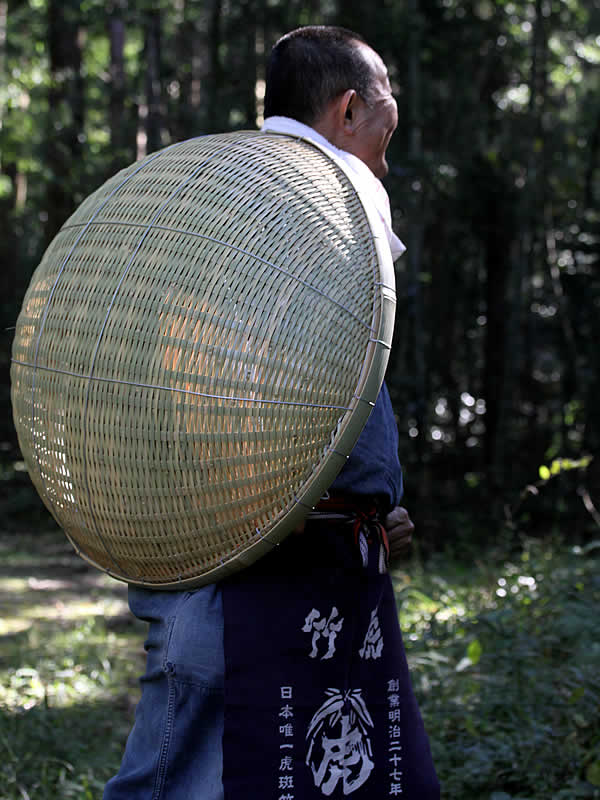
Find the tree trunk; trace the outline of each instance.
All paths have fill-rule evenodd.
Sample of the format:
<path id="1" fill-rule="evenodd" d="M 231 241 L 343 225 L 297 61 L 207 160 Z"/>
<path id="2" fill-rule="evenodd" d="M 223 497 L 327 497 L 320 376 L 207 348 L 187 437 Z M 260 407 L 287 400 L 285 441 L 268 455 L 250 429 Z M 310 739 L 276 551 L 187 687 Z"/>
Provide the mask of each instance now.
<path id="1" fill-rule="evenodd" d="M 11 302 L 15 295 L 15 286 L 18 281 L 17 262 L 16 257 L 18 242 L 15 232 L 14 217 L 16 202 L 17 166 L 13 158 L 8 161 L 3 139 L 6 135 L 3 125 L 8 113 L 0 103 L 0 176 L 7 181 L 7 186 L 2 186 L 0 193 L 0 263 L 4 266 L 0 270 L 0 332 L 8 326 L 14 325 L 14 308 Z M 8 2 L 0 2 L 0 84 L 6 84 L 6 37 L 8 10 Z M 3 340 L 0 352 L 0 385 L 8 388 L 8 355 L 5 359 L 5 345 Z"/>
<path id="2" fill-rule="evenodd" d="M 146 152 L 151 153 L 161 148 L 167 142 L 163 141 L 162 73 L 161 66 L 161 16 L 159 10 L 148 10 L 145 15 L 145 46 L 144 51 L 146 67 L 145 79 L 146 113 L 145 120 Z"/>
<path id="3" fill-rule="evenodd" d="M 598 159 L 600 151 L 600 108 L 595 118 L 595 124 L 589 140 L 589 158 L 585 174 L 584 193 L 584 201 L 585 207 L 591 209 L 595 208 L 597 201 L 595 197 L 594 190 L 595 185 L 594 180 L 595 173 L 598 167 Z"/>
<path id="4" fill-rule="evenodd" d="M 411 315 L 413 326 L 414 347 L 412 365 L 414 372 L 414 404 L 416 424 L 419 434 L 416 440 L 417 451 L 421 452 L 426 434 L 425 339 L 423 324 L 423 303 L 421 285 L 423 234 L 423 187 L 420 175 L 420 167 L 423 159 L 421 117 L 420 72 L 421 17 L 419 11 L 419 0 L 410 0 L 408 64 L 409 128 L 409 156 L 413 171 L 413 179 L 409 195 L 410 219 L 407 241 L 407 256 L 412 303 Z"/>
<path id="5" fill-rule="evenodd" d="M 485 195 L 482 188 L 485 224 L 483 239 L 486 268 L 485 300 L 486 304 L 486 328 L 484 382 L 484 395 L 486 403 L 485 426 L 485 461 L 488 478 L 488 485 L 494 498 L 504 483 L 504 463 L 502 443 L 503 439 L 501 421 L 506 416 L 503 412 L 505 367 L 506 321 L 507 316 L 506 299 L 507 278 L 509 273 L 509 262 L 510 228 L 505 222 L 506 217 L 503 206 L 505 199 L 501 178 L 486 182 Z"/>
<path id="6" fill-rule="evenodd" d="M 85 105 L 84 86 L 82 71 L 82 43 L 83 31 L 80 25 L 80 14 L 79 3 L 56 0 L 48 0 L 48 47 L 50 79 L 48 93 L 48 131 L 46 139 L 46 165 L 50 174 L 47 186 L 47 218 L 45 234 L 46 242 L 50 241 L 63 223 L 85 194 L 85 187 L 77 184 L 83 154 Z"/>
<path id="7" fill-rule="evenodd" d="M 244 63 L 241 72 L 245 76 L 244 97 L 244 128 L 254 128 L 256 124 L 257 110 L 257 99 L 256 95 L 257 85 L 257 31 L 261 21 L 253 0 L 245 0 L 243 11 L 243 20 L 245 43 Z"/>
<path id="8" fill-rule="evenodd" d="M 111 159 L 110 174 L 132 161 L 132 155 L 128 140 L 129 126 L 125 110 L 126 88 L 124 53 L 125 39 L 125 25 L 123 14 L 126 7 L 126 0 L 116 0 L 109 9 L 108 26 L 108 31 L 110 43 L 110 82 L 109 115 Z"/>
<path id="9" fill-rule="evenodd" d="M 8 12 L 8 4 L 7 0 L 2 0 L 0 3 L 0 81 L 5 85 L 6 57 L 7 24 Z M 4 108 L 0 104 L 0 132 L 2 129 L 2 124 Z"/>
<path id="10" fill-rule="evenodd" d="M 208 87 L 208 111 L 207 128 L 208 132 L 219 132 L 225 128 L 223 111 L 220 107 L 219 100 L 219 95 L 222 84 L 222 68 L 220 50 L 222 39 L 222 0 L 212 0 L 209 24 L 209 64 Z"/>
<path id="11" fill-rule="evenodd" d="M 173 135 L 175 140 L 180 141 L 204 132 L 206 124 L 204 102 L 206 95 L 205 79 L 208 69 L 207 36 L 207 16 L 206 3 L 201 0 L 182 0 L 181 19 L 177 33 L 177 47 L 178 55 L 176 75 L 179 86 L 179 97 L 173 121 Z"/>

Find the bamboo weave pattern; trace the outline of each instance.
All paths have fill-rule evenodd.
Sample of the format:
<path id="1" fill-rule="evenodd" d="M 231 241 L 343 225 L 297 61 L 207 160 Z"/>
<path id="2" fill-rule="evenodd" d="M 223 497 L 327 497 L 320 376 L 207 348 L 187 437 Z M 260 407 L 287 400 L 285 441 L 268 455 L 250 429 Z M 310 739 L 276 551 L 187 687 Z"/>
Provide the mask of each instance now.
<path id="1" fill-rule="evenodd" d="M 194 586 L 221 578 L 258 558 L 297 525 L 338 473 L 361 431 L 381 384 L 391 338 L 393 314 L 393 268 L 385 264 L 369 217 L 349 179 L 319 147 L 291 137 L 247 131 L 199 138 L 168 147 L 118 173 L 83 202 L 51 243 L 30 283 L 17 324 L 11 371 L 13 412 L 23 456 L 37 490 L 82 557 L 127 582 L 167 589 Z"/>

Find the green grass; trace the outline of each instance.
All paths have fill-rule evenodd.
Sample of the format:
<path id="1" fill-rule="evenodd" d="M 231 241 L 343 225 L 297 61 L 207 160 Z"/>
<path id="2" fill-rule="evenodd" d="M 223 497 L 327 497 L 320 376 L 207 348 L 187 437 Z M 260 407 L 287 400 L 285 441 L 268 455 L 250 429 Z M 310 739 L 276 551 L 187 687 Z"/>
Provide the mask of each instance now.
<path id="1" fill-rule="evenodd" d="M 423 564 L 416 557 L 393 570 L 409 662 L 446 800 L 566 800 L 600 797 L 600 547 L 586 550 L 530 541 L 511 559 L 490 551 L 468 565 L 439 555 Z M 125 587 L 95 572 L 74 556 L 61 533 L 0 536 L 0 800 L 100 800 L 105 781 L 117 769 L 138 696 L 137 677 L 143 669 L 143 627 L 127 614 Z"/>
<path id="2" fill-rule="evenodd" d="M 499 560 L 490 553 L 482 554 L 481 561 L 467 566 L 436 558 L 423 567 L 397 572 L 396 581 L 402 624 L 414 683 L 432 744 L 434 759 L 448 800 L 574 800 L 578 798 L 600 798 L 600 550 L 593 546 L 587 549 L 529 541 L 516 558 Z"/>
<path id="3" fill-rule="evenodd" d="M 35 536 L 22 533 L 3 536 L 0 546 L 0 800 L 61 800 L 68 798 L 95 800 L 101 798 L 103 785 L 118 766 L 138 695 L 137 677 L 143 669 L 143 626 L 132 618 L 126 606 L 126 587 L 92 570 L 73 555 L 69 544 L 60 532 L 47 532 Z"/>

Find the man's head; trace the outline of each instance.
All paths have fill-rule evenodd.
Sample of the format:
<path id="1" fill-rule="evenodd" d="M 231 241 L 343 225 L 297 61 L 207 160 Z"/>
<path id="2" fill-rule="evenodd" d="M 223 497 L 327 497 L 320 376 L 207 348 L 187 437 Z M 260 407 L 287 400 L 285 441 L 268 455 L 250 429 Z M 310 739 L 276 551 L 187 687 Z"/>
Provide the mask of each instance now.
<path id="1" fill-rule="evenodd" d="M 307 26 L 288 33 L 278 41 L 273 49 L 268 67 L 265 103 L 265 116 L 281 115 L 290 117 L 313 127 L 334 145 L 355 155 L 367 164 L 377 177 L 383 177 L 388 171 L 385 155 L 387 145 L 397 124 L 397 107 L 392 95 L 386 68 L 378 54 L 368 46 L 360 35 L 342 28 L 330 26 Z"/>

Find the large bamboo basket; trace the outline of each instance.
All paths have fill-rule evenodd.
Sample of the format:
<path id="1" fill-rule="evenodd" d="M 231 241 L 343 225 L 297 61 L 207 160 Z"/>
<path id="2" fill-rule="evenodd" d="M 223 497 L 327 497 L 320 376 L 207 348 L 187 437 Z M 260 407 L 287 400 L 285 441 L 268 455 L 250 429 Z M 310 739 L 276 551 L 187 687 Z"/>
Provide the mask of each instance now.
<path id="1" fill-rule="evenodd" d="M 32 279 L 17 324 L 11 372 L 14 418 L 25 462 L 39 494 L 82 557 L 113 576 L 133 584 L 168 589 L 198 586 L 227 576 L 265 554 L 301 522 L 342 468 L 366 421 L 381 385 L 391 342 L 395 304 L 393 266 L 378 224 L 342 169 L 312 142 L 286 136 L 248 131 L 198 138 L 163 149 L 117 174 L 83 202 L 51 243 Z"/>

